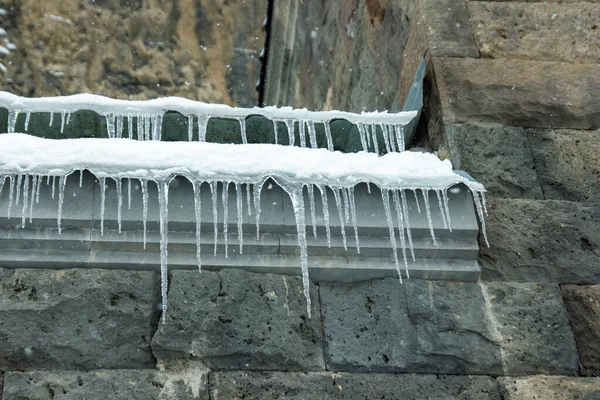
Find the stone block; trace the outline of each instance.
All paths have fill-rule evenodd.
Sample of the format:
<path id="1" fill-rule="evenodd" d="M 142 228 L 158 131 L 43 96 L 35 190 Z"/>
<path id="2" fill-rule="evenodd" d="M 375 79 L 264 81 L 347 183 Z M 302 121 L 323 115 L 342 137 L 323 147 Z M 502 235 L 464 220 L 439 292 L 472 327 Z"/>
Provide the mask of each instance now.
<path id="1" fill-rule="evenodd" d="M 551 400 L 568 400 L 572 399 L 591 400 L 596 400 L 600 399 L 600 379 L 596 378 L 581 378 L 539 375 L 535 376 L 518 378 L 514 377 L 503 377 L 498 379 L 502 398 L 506 400 L 532 400 L 536 399 Z"/>
<path id="2" fill-rule="evenodd" d="M 491 1 L 487 2 L 471 1 L 468 5 L 468 13 L 476 40 L 482 57 L 514 59 L 529 59 L 547 61 L 560 61 L 580 63 L 600 63 L 600 54 L 597 50 L 600 46 L 600 30 L 597 29 L 600 18 L 600 4 L 582 2 L 566 4 L 554 3 L 543 3 L 505 2 Z"/>
<path id="3" fill-rule="evenodd" d="M 447 125 L 445 131 L 446 140 L 454 168 L 464 170 L 484 185 L 491 195 L 502 197 L 520 198 L 521 197 L 542 199 L 543 193 L 534 166 L 533 159 L 524 129 L 519 127 L 505 126 L 493 124 L 467 123 L 455 125 Z"/>
<path id="4" fill-rule="evenodd" d="M 208 399 L 207 386 L 207 370 L 200 368 L 189 368 L 175 373 L 147 370 L 97 370 L 88 372 L 78 371 L 44 371 L 10 372 L 6 374 L 6 384 L 3 400 L 35 399 L 40 400 L 74 400 L 78 399 L 95 400 L 105 399 L 122 400 L 169 400 L 173 399 L 190 400 L 201 400 Z"/>
<path id="5" fill-rule="evenodd" d="M 239 372 L 216 372 L 211 374 L 210 381 L 211 400 L 248 399 L 279 399 L 284 398 L 289 400 L 312 399 L 385 399 L 422 400 L 429 399 L 500 400 L 496 381 L 486 376 L 457 376 L 373 374 L 361 374 L 322 372 L 305 373 L 283 372 Z"/>
<path id="6" fill-rule="evenodd" d="M 545 199 L 571 200 L 576 201 L 600 200 L 600 130 L 589 131 L 567 130 L 552 130 L 528 129 L 527 134 L 533 156 L 533 161 L 543 189 Z"/>
<path id="7" fill-rule="evenodd" d="M 423 281 L 415 279 L 406 280 L 402 286 L 396 280 L 388 279 L 357 284 L 321 284 L 320 288 L 328 369 L 339 371 L 466 374 L 515 375 L 542 373 L 575 374 L 577 370 L 577 353 L 558 285 L 486 283 L 462 283 Z"/>
<path id="8" fill-rule="evenodd" d="M 586 286 L 564 285 L 561 289 L 579 353 L 580 363 L 580 373 L 584 376 L 600 376 L 600 286 Z"/>
<path id="9" fill-rule="evenodd" d="M 84 269 L 62 270 L 20 269 L 16 270 L 0 269 L 0 369 L 83 369 L 106 368 L 150 368 L 155 365 L 150 346 L 158 299 L 158 276 L 151 272 Z"/>
<path id="10" fill-rule="evenodd" d="M 159 361 L 167 363 L 180 359 L 192 358 L 201 360 L 214 369 L 324 370 L 322 338 L 318 293 L 315 286 L 311 284 L 312 318 L 308 318 L 300 278 L 267 274 L 258 274 L 237 270 L 223 270 L 219 272 L 174 271 L 170 282 L 169 305 L 165 322 L 161 322 L 152 342 L 153 351 Z"/>
<path id="11" fill-rule="evenodd" d="M 600 64 L 579 64 L 507 59 L 442 58 L 434 58 L 435 72 L 443 113 L 443 119 L 446 124 L 469 122 L 494 122 L 512 126 L 585 129 L 593 129 L 600 126 Z"/>
<path id="12" fill-rule="evenodd" d="M 574 202 L 551 200 L 503 199 L 490 198 L 488 203 L 487 232 L 491 247 L 487 247 L 480 239 L 480 264 L 482 268 L 482 279 L 527 282 L 547 282 L 589 284 L 600 283 L 600 254 L 598 250 L 600 245 L 600 207 L 596 204 L 584 204 Z"/>

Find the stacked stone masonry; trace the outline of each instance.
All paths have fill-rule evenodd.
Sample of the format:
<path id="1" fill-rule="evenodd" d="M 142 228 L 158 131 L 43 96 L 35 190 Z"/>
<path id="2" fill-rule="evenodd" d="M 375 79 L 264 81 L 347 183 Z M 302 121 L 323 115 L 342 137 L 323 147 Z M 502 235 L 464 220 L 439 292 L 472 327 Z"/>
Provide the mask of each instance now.
<path id="1" fill-rule="evenodd" d="M 417 134 L 418 145 L 437 151 L 488 187 L 488 248 L 480 241 L 481 282 L 475 283 L 382 279 L 351 284 L 320 283 L 311 285 L 312 319 L 307 316 L 300 278 L 225 270 L 217 272 L 175 271 L 171 275 L 166 321 L 160 319 L 159 275 L 151 272 L 88 270 L 0 270 L 0 399 L 367 399 L 600 399 L 600 86 L 600 5 L 599 1 L 333 0 L 280 0 L 274 8 L 268 59 L 280 62 L 280 71 L 267 73 L 265 97 L 268 104 L 357 111 L 401 108 L 421 56 L 426 58 L 425 105 Z M 263 21 L 268 6 L 262 1 L 125 1 L 6 1 L 0 23 L 19 50 L 0 56 L 8 72 L 0 75 L 1 89 L 34 96 L 90 91 L 122 98 L 147 98 L 170 95 L 249 106 L 258 100 L 253 88 L 261 72 L 258 54 L 264 43 Z"/>

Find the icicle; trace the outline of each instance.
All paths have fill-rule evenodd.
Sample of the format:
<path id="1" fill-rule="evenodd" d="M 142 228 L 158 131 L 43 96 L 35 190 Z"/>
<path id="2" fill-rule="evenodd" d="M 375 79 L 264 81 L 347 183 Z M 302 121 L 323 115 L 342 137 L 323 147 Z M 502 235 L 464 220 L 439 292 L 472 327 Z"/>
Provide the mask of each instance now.
<path id="1" fill-rule="evenodd" d="M 31 112 L 27 110 L 25 119 L 24 128 L 25 132 L 27 132 L 29 128 L 29 124 L 31 115 Z"/>
<path id="2" fill-rule="evenodd" d="M 318 148 L 316 137 L 316 132 L 314 122 L 315 121 L 309 120 L 307 122 L 306 120 L 307 128 L 308 128 L 309 140 L 311 148 Z"/>
<path id="3" fill-rule="evenodd" d="M 79 186 L 81 189 L 83 182 L 83 169 L 80 169 L 79 172 L 80 172 L 79 177 Z"/>
<path id="4" fill-rule="evenodd" d="M 117 122 L 116 125 L 116 137 L 118 138 L 122 138 L 123 128 L 123 116 L 119 114 L 116 118 Z"/>
<path id="5" fill-rule="evenodd" d="M 5 182 L 5 181 L 7 177 L 3 175 L 0 175 L 0 199 L 2 194 L 2 193 Z"/>
<path id="6" fill-rule="evenodd" d="M 144 119 L 142 115 L 138 114 L 137 117 L 137 136 L 138 140 L 144 141 L 145 140 L 144 133 Z"/>
<path id="7" fill-rule="evenodd" d="M 345 220 L 345 222 L 347 225 L 350 221 L 350 214 L 349 199 L 347 187 L 339 190 L 343 191 L 342 192 L 342 196 Z"/>
<path id="8" fill-rule="evenodd" d="M 159 201 L 160 234 L 161 283 L 162 311 L 162 315 L 163 323 L 166 319 L 167 303 L 168 275 L 167 263 L 168 257 L 168 190 L 169 184 L 166 182 L 156 182 L 158 187 Z"/>
<path id="9" fill-rule="evenodd" d="M 240 131 L 243 145 L 248 143 L 247 139 L 246 130 L 246 122 L 245 117 L 239 117 L 238 120 L 240 124 Z"/>
<path id="10" fill-rule="evenodd" d="M 357 253 L 361 254 L 360 253 L 360 250 L 357 219 L 355 200 L 354 191 L 354 187 L 352 187 L 347 189 L 349 197 L 349 202 L 352 220 L 352 222 L 354 230 L 355 238 Z"/>
<path id="11" fill-rule="evenodd" d="M 273 120 L 272 122 L 273 122 L 274 140 L 275 144 L 278 144 L 278 133 L 277 120 Z"/>
<path id="12" fill-rule="evenodd" d="M 382 132 L 382 136 L 384 141 L 384 144 L 386 149 L 386 153 L 390 153 L 391 151 L 391 147 L 389 141 L 389 137 L 387 133 L 387 131 L 384 124 L 383 123 L 378 125 L 380 126 Z"/>
<path id="13" fill-rule="evenodd" d="M 327 147 L 329 151 L 334 151 L 333 141 L 331 131 L 330 121 L 324 121 L 323 123 L 325 131 L 326 137 Z"/>
<path id="14" fill-rule="evenodd" d="M 206 140 L 206 136 L 207 128 L 210 117 L 207 115 L 198 115 L 198 135 L 199 139 L 197 139 L 201 142 L 205 142 Z"/>
<path id="15" fill-rule="evenodd" d="M 117 197 L 117 210 L 118 228 L 118 232 L 121 233 L 122 229 L 121 219 L 122 215 L 122 182 L 121 178 L 115 178 Z"/>
<path id="16" fill-rule="evenodd" d="M 148 180 L 142 179 L 140 183 L 142 193 L 143 213 L 143 248 L 146 249 L 147 237 L 147 225 L 148 203 Z"/>
<path id="17" fill-rule="evenodd" d="M 153 117 L 153 126 L 154 124 L 153 130 L 153 134 L 155 138 L 154 140 L 156 140 L 160 141 L 162 138 L 162 124 L 163 116 L 162 114 L 158 114 Z"/>
<path id="18" fill-rule="evenodd" d="M 400 198 L 397 190 L 392 190 L 392 197 L 394 204 L 398 225 L 398 231 L 401 247 L 402 252 L 405 271 L 409 278 L 407 255 L 406 250 L 405 229 L 404 216 L 403 209 L 401 205 Z"/>
<path id="19" fill-rule="evenodd" d="M 146 141 L 152 140 L 151 139 L 151 121 L 149 117 L 145 115 L 144 117 L 143 115 L 144 123 L 144 137 Z"/>
<path id="20" fill-rule="evenodd" d="M 392 244 L 393 255 L 396 268 L 401 284 L 402 282 L 402 278 L 397 252 L 397 245 L 394 230 L 394 226 L 391 215 L 389 197 L 389 190 L 381 188 L 381 192 L 382 200 L 386 217 L 386 219 L 389 231 L 391 246 Z"/>
<path id="21" fill-rule="evenodd" d="M 396 136 L 398 151 L 401 152 L 405 150 L 404 131 L 404 126 L 402 125 L 394 125 L 394 128 Z"/>
<path id="22" fill-rule="evenodd" d="M 488 240 L 485 220 L 484 213 L 482 207 L 481 201 L 479 197 L 479 192 L 475 191 L 472 191 L 473 198 L 475 203 L 479 220 L 481 224 L 481 228 L 485 243 L 487 247 L 491 247 Z"/>
<path id="23" fill-rule="evenodd" d="M 20 111 L 18 110 L 9 110 L 8 121 L 8 133 L 13 133 L 15 132 L 16 124 Z"/>
<path id="24" fill-rule="evenodd" d="M 104 231 L 104 222 L 105 206 L 106 184 L 106 178 L 104 177 L 100 177 L 102 178 L 99 178 L 100 187 L 101 209 L 100 221 L 101 229 L 101 235 L 103 235 Z"/>
<path id="25" fill-rule="evenodd" d="M 18 206 L 19 204 L 20 197 L 21 191 L 21 187 L 23 176 L 24 175 L 18 174 L 17 176 L 16 191 L 17 189 L 16 194 L 15 205 Z"/>
<path id="26" fill-rule="evenodd" d="M 133 118 L 129 113 L 127 116 L 128 134 L 128 139 L 133 139 Z"/>
<path id="27" fill-rule="evenodd" d="M 199 273 L 202 270 L 201 265 L 201 182 L 193 182 L 194 198 L 195 211 L 196 227 L 196 256 Z"/>
<path id="28" fill-rule="evenodd" d="M 25 174 L 27 175 L 24 175 L 23 194 L 23 200 L 22 215 L 21 228 L 25 227 L 27 212 L 29 204 L 29 190 L 30 182 L 29 175 Z"/>
<path id="29" fill-rule="evenodd" d="M 188 141 L 190 141 L 191 142 L 193 138 L 193 123 L 194 117 L 191 113 L 189 116 L 188 114 Z"/>
<path id="30" fill-rule="evenodd" d="M 444 226 L 445 229 L 449 228 L 448 227 L 445 214 L 443 205 L 442 204 L 442 197 L 440 192 L 442 192 L 440 190 L 436 190 L 436 194 L 438 202 L 438 206 L 441 214 Z"/>
<path id="31" fill-rule="evenodd" d="M 371 194 L 371 189 L 370 182 L 366 182 L 367 189 L 369 194 Z"/>
<path id="32" fill-rule="evenodd" d="M 52 112 L 50 112 L 50 117 L 49 124 L 50 128 L 53 124 L 54 118 L 54 113 Z"/>
<path id="33" fill-rule="evenodd" d="M 7 219 L 10 219 L 11 214 L 11 210 L 13 202 L 15 187 L 15 176 L 13 175 L 9 175 L 9 201 L 7 213 Z"/>
<path id="34" fill-rule="evenodd" d="M 253 191 L 254 197 L 253 201 L 255 210 L 256 230 L 256 239 L 259 240 L 260 238 L 260 226 L 261 202 L 261 194 L 262 188 L 266 180 L 262 180 L 254 185 Z"/>
<path id="35" fill-rule="evenodd" d="M 63 176 L 59 176 L 59 192 L 57 220 L 58 229 L 58 233 L 60 234 L 62 230 L 62 211 L 64 199 L 65 190 L 65 186 L 67 178 L 67 175 Z"/>
<path id="36" fill-rule="evenodd" d="M 70 124 L 71 116 L 71 111 L 67 111 L 66 118 L 66 125 L 69 125 Z"/>
<path id="37" fill-rule="evenodd" d="M 336 204 L 338 211 L 342 236 L 344 248 L 346 251 L 347 249 L 346 234 L 345 230 L 343 213 L 341 201 L 341 197 L 340 193 L 341 189 L 337 188 L 331 188 L 334 194 Z"/>
<path id="38" fill-rule="evenodd" d="M 357 123 L 357 127 L 362 147 L 363 147 L 363 151 L 368 151 L 367 133 L 365 127 L 363 123 Z"/>
<path id="39" fill-rule="evenodd" d="M 36 189 L 38 185 L 39 180 L 39 176 L 37 175 L 33 175 L 32 178 L 31 197 L 30 201 L 29 214 L 29 219 L 30 225 L 33 221 L 33 208 L 35 203 Z"/>
<path id="40" fill-rule="evenodd" d="M 416 262 L 413 243 L 411 229 L 410 225 L 408 209 L 406 195 L 404 190 L 400 191 L 401 198 L 404 217 L 405 227 L 406 229 L 409 246 L 410 251 L 413 262 Z"/>
<path id="41" fill-rule="evenodd" d="M 294 146 L 295 144 L 295 130 L 294 125 L 295 121 L 293 120 L 286 120 L 285 122 L 287 127 L 289 144 L 290 146 Z"/>
<path id="42" fill-rule="evenodd" d="M 43 177 L 41 176 L 39 176 L 39 177 L 35 191 L 35 200 L 36 204 L 39 204 L 40 189 L 42 182 Z"/>
<path id="43" fill-rule="evenodd" d="M 251 216 L 251 185 L 252 184 L 248 183 L 246 185 L 246 195 L 248 212 L 248 216 Z"/>
<path id="44" fill-rule="evenodd" d="M 321 193 L 321 197 L 324 217 L 328 247 L 331 248 L 331 242 L 330 223 L 330 219 L 328 205 L 328 201 L 327 197 L 326 188 L 322 185 L 317 185 L 317 187 Z"/>
<path id="45" fill-rule="evenodd" d="M 379 146 L 377 136 L 376 126 L 375 124 L 371 124 L 370 126 L 371 130 L 371 134 L 373 142 L 374 148 L 374 152 L 379 155 Z"/>
<path id="46" fill-rule="evenodd" d="M 211 181 L 209 185 L 210 185 L 211 194 L 212 198 L 213 220 L 214 230 L 214 255 L 216 256 L 217 252 L 218 232 L 218 224 L 217 201 L 217 197 L 218 185 L 217 181 Z"/>
<path id="47" fill-rule="evenodd" d="M 417 209 L 417 211 L 420 215 L 421 211 L 421 210 L 418 197 L 417 190 L 415 189 L 411 189 L 413 193 L 414 196 Z"/>
<path id="48" fill-rule="evenodd" d="M 131 207 L 132 189 L 132 186 L 131 179 L 129 178 L 127 179 L 128 183 L 128 208 L 130 211 Z"/>
<path id="49" fill-rule="evenodd" d="M 482 191 L 478 193 L 480 193 L 482 202 L 483 208 L 485 215 L 486 216 L 488 216 L 488 212 L 487 207 L 485 193 L 486 192 Z"/>
<path id="50" fill-rule="evenodd" d="M 446 212 L 446 217 L 448 224 L 448 228 L 451 233 L 452 231 L 451 222 L 451 218 L 449 208 L 449 202 L 447 194 L 447 189 L 442 190 L 442 197 L 444 206 L 445 214 Z"/>
<path id="51" fill-rule="evenodd" d="M 433 225 L 429 200 L 429 193 L 428 189 L 421 189 L 421 190 L 424 200 L 426 211 L 428 222 L 430 232 L 434 245 L 437 246 L 437 242 L 435 236 Z"/>
<path id="52" fill-rule="evenodd" d="M 54 176 L 52 176 L 52 181 L 51 198 L 54 199 L 55 197 L 55 193 L 56 181 L 56 177 Z M 18 205 L 18 202 L 17 203 Z"/>
<path id="53" fill-rule="evenodd" d="M 305 128 L 306 130 L 307 121 L 303 120 L 299 121 L 299 132 L 300 146 L 303 148 L 307 147 L 306 146 L 306 133 Z"/>
<path id="54" fill-rule="evenodd" d="M 115 127 L 112 113 L 106 113 L 104 115 L 106 123 L 107 129 L 108 138 L 114 138 L 115 136 Z M 64 128 L 65 118 L 65 114 L 63 111 L 61 114 L 61 134 L 63 130 Z"/>
<path id="55" fill-rule="evenodd" d="M 388 124 L 384 124 L 385 132 L 387 136 L 390 146 L 392 152 L 399 152 L 399 150 L 397 150 L 395 137 L 393 128 L 392 126 Z"/>
<path id="56" fill-rule="evenodd" d="M 243 252 L 243 232 L 242 228 L 243 220 L 243 210 L 242 203 L 243 199 L 242 197 L 243 195 L 241 190 L 241 186 L 239 183 L 235 183 L 236 196 L 237 218 L 237 225 L 239 245 L 239 251 L 241 255 Z"/>
<path id="57" fill-rule="evenodd" d="M 314 238 L 317 239 L 317 226 L 316 222 L 315 205 L 315 201 L 314 188 L 312 184 L 308 184 L 307 186 L 309 198 L 310 209 L 313 234 Z"/>

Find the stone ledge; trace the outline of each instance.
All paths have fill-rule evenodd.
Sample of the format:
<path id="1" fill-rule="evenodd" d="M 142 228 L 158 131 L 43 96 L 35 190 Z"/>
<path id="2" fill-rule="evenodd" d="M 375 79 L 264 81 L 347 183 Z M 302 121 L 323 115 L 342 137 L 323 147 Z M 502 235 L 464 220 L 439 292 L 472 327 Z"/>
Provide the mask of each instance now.
<path id="1" fill-rule="evenodd" d="M 0 369 L 83 369 L 110 368 L 147 368 L 155 366 L 150 347 L 153 329 L 153 319 L 157 318 L 158 292 L 158 281 L 156 273 L 137 271 L 112 271 L 91 269 L 53 270 L 14 270 L 0 269 L 0 339 Z"/>
<path id="2" fill-rule="evenodd" d="M 600 286 L 587 286 L 565 285 L 561 288 L 570 322 L 578 348 L 580 360 L 580 373 L 584 376 L 600 376 Z"/>
<path id="3" fill-rule="evenodd" d="M 358 374 L 325 372 L 321 373 L 249 372 L 210 373 L 210 382 L 211 400 L 243 399 L 248 400 L 279 399 L 283 398 L 292 400 L 309 399 L 408 399 L 427 399 L 500 400 L 496 382 L 489 377 L 420 375 Z"/>
<path id="4" fill-rule="evenodd" d="M 88 372 L 76 371 L 51 371 L 7 372 L 4 393 L 2 400 L 16 400 L 27 399 L 50 400 L 57 398 L 64 400 L 77 400 L 81 399 L 94 400 L 108 399 L 115 400 L 129 400 L 133 399 L 146 400 L 172 399 L 191 400 L 208 400 L 207 382 L 208 370 L 201 368 L 186 368 L 185 370 L 174 372 L 160 372 L 153 370 L 97 370 Z"/>
<path id="5" fill-rule="evenodd" d="M 388 279 L 357 284 L 336 285 L 323 283 L 320 288 L 326 349 L 327 369 L 352 372 L 384 372 L 462 374 L 515 375 L 542 373 L 575 375 L 578 369 L 577 352 L 559 288 L 555 284 L 456 283 L 423 281 L 414 279 L 406 280 L 402 286 L 395 280 Z"/>
<path id="6" fill-rule="evenodd" d="M 600 379 L 596 378 L 582 378 L 551 376 L 542 376 L 536 376 L 519 378 L 509 377 L 498 379 L 500 390 L 504 400 L 531 400 L 535 399 L 552 400 L 566 400 L 570 399 L 593 400 L 600 399 Z"/>
<path id="7" fill-rule="evenodd" d="M 600 254 L 599 250 L 600 226 L 600 207 L 596 204 L 551 200 L 502 199 L 490 198 L 488 203 L 489 215 L 487 219 L 488 235 L 491 247 L 487 247 L 480 241 L 480 262 L 483 280 L 495 280 L 525 282 L 546 282 L 588 284 L 600 284 Z"/>
<path id="8" fill-rule="evenodd" d="M 443 114 L 443 119 L 446 124 L 470 122 L 494 122 L 512 126 L 587 129 L 593 129 L 600 126 L 600 64 L 576 64 L 520 60 L 495 59 L 449 58 L 435 57 L 433 60 Z"/>
<path id="9" fill-rule="evenodd" d="M 189 358 L 201 360 L 212 369 L 307 370 L 324 370 L 322 335 L 318 290 L 311 284 L 312 318 L 308 318 L 300 278 L 268 274 L 256 274 L 238 270 L 223 270 L 218 273 L 205 271 L 200 274 L 196 271 L 174 271 L 170 282 L 169 305 L 165 323 L 161 322 L 152 342 L 152 349 L 160 362 L 168 363 Z"/>

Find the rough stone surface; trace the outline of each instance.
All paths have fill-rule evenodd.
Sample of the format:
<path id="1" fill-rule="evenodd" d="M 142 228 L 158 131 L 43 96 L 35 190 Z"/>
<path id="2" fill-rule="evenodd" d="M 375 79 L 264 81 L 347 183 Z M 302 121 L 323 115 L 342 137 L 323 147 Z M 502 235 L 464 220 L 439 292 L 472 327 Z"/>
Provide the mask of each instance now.
<path id="1" fill-rule="evenodd" d="M 212 400 L 247 399 L 289 399 L 293 400 L 308 399 L 395 399 L 410 400 L 441 399 L 439 400 L 462 399 L 500 400 L 496 382 L 489 377 L 417 375 L 323 373 L 242 372 L 227 372 L 225 373 L 212 373 L 210 378 Z"/>
<path id="2" fill-rule="evenodd" d="M 565 285 L 561 288 L 579 353 L 580 361 L 580 374 L 586 376 L 600 376 L 600 286 L 585 286 Z"/>
<path id="3" fill-rule="evenodd" d="M 600 200 L 600 130 L 590 131 L 562 130 L 551 130 L 529 129 L 527 133 L 536 170 L 542 186 L 545 198 L 552 199 L 580 201 L 595 200 Z"/>
<path id="4" fill-rule="evenodd" d="M 511 377 L 499 378 L 499 386 L 504 400 L 532 400 L 536 399 L 551 400 L 571 400 L 575 399 L 586 400 L 596 400 L 600 399 L 600 379 L 594 378 L 580 378 L 549 376 L 534 376 L 530 377 L 517 378 Z"/>
<path id="5" fill-rule="evenodd" d="M 600 31 L 599 27 L 600 15 L 600 5 L 584 2 L 567 4 L 547 3 L 543 4 L 514 2 L 471 2 L 467 5 L 474 33 L 482 57 L 499 58 L 511 58 L 588 63 L 600 63 Z"/>
<path id="6" fill-rule="evenodd" d="M 158 284 L 157 275 L 151 272 L 84 269 L 62 270 L 21 269 L 17 270 L 0 269 L 0 369 L 36 369 L 152 368 L 155 362 L 150 349 L 153 321 L 158 301 Z"/>
<path id="7" fill-rule="evenodd" d="M 490 194 L 501 197 L 510 197 L 543 198 L 542 190 L 535 170 L 532 156 L 524 129 L 517 127 L 504 126 L 496 124 L 486 124 L 469 123 L 457 125 L 446 125 L 446 140 L 454 168 L 464 170 L 484 185 Z"/>
<path id="8" fill-rule="evenodd" d="M 577 64 L 508 59 L 434 58 L 435 74 L 442 106 L 443 119 L 446 124 L 469 122 L 494 122 L 512 126 L 586 129 L 593 129 L 600 126 L 600 64 Z"/>
<path id="9" fill-rule="evenodd" d="M 480 264 L 482 268 L 482 279 L 527 282 L 547 282 L 589 284 L 600 283 L 600 207 L 596 204 L 590 204 L 551 200 L 503 199 L 490 198 L 488 202 L 487 230 L 490 246 L 486 247 L 480 236 Z"/>
<path id="10" fill-rule="evenodd" d="M 237 105 L 254 106 L 258 100 L 255 85 L 260 76 L 259 54 L 264 45 L 263 21 L 266 16 L 267 2 L 258 0 L 229 2 L 214 0 L 193 1 L 137 0 L 127 1 L 111 0 L 97 1 L 71 0 L 6 0 L 2 5 L 8 12 L 0 22 L 17 49 L 0 61 L 7 67 L 7 74 L 0 74 L 0 87 L 17 94 L 31 96 L 60 95 L 87 92 L 121 98 L 142 99 L 176 95 L 199 100 Z"/>
<path id="11" fill-rule="evenodd" d="M 396 280 L 388 279 L 348 285 L 321 284 L 321 294 L 327 365 L 330 370 L 372 372 L 390 372 L 513 375 L 537 373 L 575 374 L 577 370 L 577 353 L 558 286 L 552 285 L 529 284 L 428 282 L 412 279 L 400 286 Z"/>
<path id="12" fill-rule="evenodd" d="M 200 359 L 213 369 L 324 370 L 321 323 L 317 289 L 311 285 L 312 319 L 308 318 L 300 277 L 250 273 L 240 270 L 224 270 L 219 272 L 174 271 L 170 285 L 169 304 L 166 321 L 160 324 L 152 343 L 153 352 L 160 361 L 168 362 L 179 359 L 191 358 Z"/>
<path id="13" fill-rule="evenodd" d="M 169 400 L 173 399 L 198 400 L 208 399 L 207 386 L 207 369 L 189 368 L 183 371 L 174 373 L 167 373 L 150 370 L 98 370 L 89 372 L 73 371 L 53 371 L 9 372 L 6 376 L 6 385 L 3 400 L 20 400 L 25 399 L 48 400 L 76 400 L 83 399 L 94 400 L 98 399 L 131 400 Z"/>

